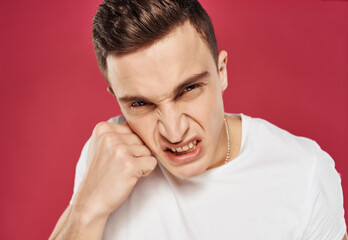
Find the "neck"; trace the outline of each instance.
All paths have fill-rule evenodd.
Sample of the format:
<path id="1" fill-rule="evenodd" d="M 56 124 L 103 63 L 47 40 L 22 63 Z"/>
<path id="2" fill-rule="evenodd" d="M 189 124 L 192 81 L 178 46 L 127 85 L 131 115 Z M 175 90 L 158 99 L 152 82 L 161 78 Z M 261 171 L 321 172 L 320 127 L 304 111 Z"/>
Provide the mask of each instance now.
<path id="1" fill-rule="evenodd" d="M 225 164 L 227 158 L 227 154 L 229 155 L 228 160 L 230 159 L 230 154 L 228 150 L 229 141 L 226 129 L 226 124 L 228 124 L 227 121 L 229 121 L 227 117 L 226 118 L 226 122 L 224 118 L 223 119 L 221 126 L 219 141 L 218 141 L 215 154 L 214 155 L 216 160 L 213 163 L 208 169 L 215 168 Z"/>

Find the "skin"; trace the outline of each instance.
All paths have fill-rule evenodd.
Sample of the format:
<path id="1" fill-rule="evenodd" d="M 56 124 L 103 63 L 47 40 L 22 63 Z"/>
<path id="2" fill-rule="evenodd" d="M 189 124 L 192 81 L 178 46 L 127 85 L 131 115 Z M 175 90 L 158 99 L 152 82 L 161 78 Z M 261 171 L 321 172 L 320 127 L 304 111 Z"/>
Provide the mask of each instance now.
<path id="1" fill-rule="evenodd" d="M 132 130 L 138 135 L 166 169 L 176 176 L 185 178 L 196 176 L 211 168 L 219 166 L 224 162 L 227 151 L 227 140 L 223 118 L 224 114 L 222 92 L 227 86 L 227 72 L 226 68 L 227 54 L 224 50 L 219 54 L 218 69 L 210 51 L 194 28 L 188 22 L 150 47 L 122 57 L 117 57 L 110 55 L 107 59 L 109 81 L 121 108 L 123 114 Z M 191 139 L 201 140 L 203 152 L 200 157 L 193 161 L 183 164 L 178 164 L 170 160 L 163 149 L 180 146 Z"/>
<path id="2" fill-rule="evenodd" d="M 162 165 L 175 176 L 183 178 L 196 176 L 212 168 L 218 167 L 224 163 L 227 151 L 227 136 L 225 131 L 222 92 L 227 88 L 227 53 L 223 50 L 219 55 L 217 65 L 209 49 L 198 33 L 188 22 L 176 29 L 167 36 L 148 47 L 122 57 L 108 56 L 107 60 L 108 68 L 108 79 L 127 122 L 123 126 L 104 122 L 98 123 L 92 134 L 87 157 L 87 170 L 72 205 L 69 205 L 60 218 L 50 238 L 51 239 L 101 239 L 108 216 L 124 202 L 132 191 L 138 179 L 149 175 L 157 165 L 157 160 L 152 156 L 155 155 Z M 198 139 L 203 147 L 200 155 L 189 162 L 179 163 L 171 161 L 165 150 L 169 147 L 178 147 L 193 139 Z M 228 118 L 231 149 L 230 161 L 239 154 L 241 136 L 241 120 Z"/>
<path id="3" fill-rule="evenodd" d="M 107 60 L 108 68 L 108 79 L 127 121 L 123 126 L 106 122 L 99 123 L 93 131 L 88 151 L 87 162 L 87 171 L 76 195 L 73 204 L 66 209 L 49 239 L 101 239 L 108 216 L 125 201 L 133 189 L 138 179 L 151 173 L 156 166 L 157 162 L 153 155 L 174 175 L 180 177 L 190 177 L 198 175 L 209 169 L 223 164 L 227 151 L 227 137 L 224 126 L 224 113 L 222 97 L 222 92 L 227 86 L 227 52 L 221 51 L 217 65 L 209 49 L 198 33 L 188 22 L 176 29 L 167 36 L 151 45 L 134 53 L 119 57 L 109 56 Z M 198 139 L 202 147 L 201 154 L 185 163 L 177 163 L 170 160 L 165 153 L 165 148 L 182 146 L 186 141 Z M 231 157 L 238 154 L 240 141 L 240 120 L 229 119 L 230 130 L 236 133 L 231 139 L 232 148 Z"/>

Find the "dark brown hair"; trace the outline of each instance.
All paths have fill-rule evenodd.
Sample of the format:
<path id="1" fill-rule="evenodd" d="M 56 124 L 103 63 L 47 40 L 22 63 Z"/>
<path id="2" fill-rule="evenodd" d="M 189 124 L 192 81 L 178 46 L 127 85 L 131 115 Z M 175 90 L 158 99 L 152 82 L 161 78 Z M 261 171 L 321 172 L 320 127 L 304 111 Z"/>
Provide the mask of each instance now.
<path id="1" fill-rule="evenodd" d="M 105 78 L 107 79 L 107 66 L 106 59 L 109 53 L 118 56 L 128 54 L 147 46 L 164 37 L 176 27 L 190 20 L 190 22 L 208 46 L 217 65 L 218 53 L 217 44 L 212 24 L 208 15 L 197 0 L 104 0 L 103 4 L 99 5 L 98 10 L 93 20 L 93 30 L 92 34 L 94 47 L 99 67 Z"/>

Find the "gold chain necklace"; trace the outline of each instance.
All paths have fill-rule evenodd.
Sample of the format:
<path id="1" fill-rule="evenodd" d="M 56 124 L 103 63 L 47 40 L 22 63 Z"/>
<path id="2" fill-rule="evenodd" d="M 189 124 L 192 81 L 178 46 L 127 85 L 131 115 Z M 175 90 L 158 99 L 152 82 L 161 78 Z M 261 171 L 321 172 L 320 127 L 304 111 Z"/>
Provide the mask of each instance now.
<path id="1" fill-rule="evenodd" d="M 228 144 L 227 149 L 227 154 L 225 160 L 224 164 L 225 162 L 225 164 L 228 163 L 229 158 L 230 154 L 230 141 L 229 128 L 227 120 L 225 116 L 224 115 L 225 129 L 226 127 L 227 141 Z"/>

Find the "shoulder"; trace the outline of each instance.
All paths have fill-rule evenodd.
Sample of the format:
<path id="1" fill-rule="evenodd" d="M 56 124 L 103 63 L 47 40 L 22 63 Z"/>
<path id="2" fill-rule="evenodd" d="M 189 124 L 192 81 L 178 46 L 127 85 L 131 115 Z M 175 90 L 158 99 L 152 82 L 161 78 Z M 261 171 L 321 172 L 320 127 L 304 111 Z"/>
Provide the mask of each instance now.
<path id="1" fill-rule="evenodd" d="M 335 168 L 335 164 L 332 158 L 324 151 L 320 147 L 316 142 L 308 138 L 294 135 L 283 129 L 282 129 L 267 121 L 259 118 L 253 118 L 243 115 L 242 119 L 244 122 L 243 130 L 247 131 L 246 153 L 252 160 L 252 165 L 260 169 L 265 169 L 269 172 L 272 170 L 271 176 L 276 175 L 280 175 L 283 182 L 285 181 L 298 189 L 305 195 L 308 194 L 309 189 L 313 189 L 325 185 L 331 185 L 340 188 L 340 178 Z"/>
<path id="2" fill-rule="evenodd" d="M 268 156 L 271 156 L 278 161 L 286 161 L 296 166 L 294 167 L 305 172 L 312 172 L 311 176 L 312 180 L 316 176 L 324 175 L 331 171 L 336 172 L 334 160 L 330 156 L 330 155 L 321 148 L 317 142 L 309 138 L 301 136 L 297 136 L 265 120 L 258 118 L 254 118 L 248 117 L 250 135 L 251 140 L 257 149 L 265 153 L 266 151 Z"/>
<path id="3" fill-rule="evenodd" d="M 342 237 L 346 230 L 344 218 L 343 198 L 340 175 L 335 168 L 335 163 L 328 153 L 323 150 L 316 142 L 308 138 L 294 135 L 286 131 L 263 119 L 244 116 L 248 126 L 249 135 L 248 144 L 257 155 L 258 166 L 264 166 L 266 162 L 281 175 L 280 182 L 286 182 L 285 186 L 290 186 L 296 192 L 300 193 L 296 201 L 302 203 L 303 209 L 303 223 L 305 235 L 309 239 L 323 239 L 322 236 L 330 236 L 324 239 L 337 239 L 337 234 Z M 294 197 L 294 191 L 291 191 Z"/>
<path id="4" fill-rule="evenodd" d="M 266 120 L 259 118 L 255 118 L 244 116 L 243 119 L 247 121 L 249 129 L 249 138 L 257 144 L 266 149 L 276 153 L 288 154 L 290 156 L 294 156 L 301 157 L 299 156 L 313 157 L 317 156 L 323 153 L 323 152 L 319 145 L 313 140 L 309 138 L 301 136 L 297 136 L 273 124 Z"/>
<path id="5" fill-rule="evenodd" d="M 125 117 L 123 115 L 120 115 L 113 117 L 108 120 L 107 121 L 111 123 L 118 124 L 123 124 L 125 121 Z"/>

